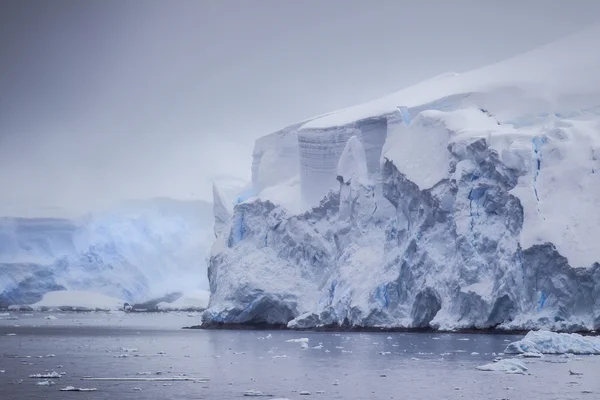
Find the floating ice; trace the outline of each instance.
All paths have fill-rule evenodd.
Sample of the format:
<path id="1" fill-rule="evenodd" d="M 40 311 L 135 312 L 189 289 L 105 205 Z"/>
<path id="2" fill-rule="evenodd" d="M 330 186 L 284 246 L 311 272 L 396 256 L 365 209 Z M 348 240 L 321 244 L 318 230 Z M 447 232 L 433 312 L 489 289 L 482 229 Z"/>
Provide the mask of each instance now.
<path id="1" fill-rule="evenodd" d="M 509 344 L 504 353 L 513 354 L 575 354 L 600 354 L 600 337 L 584 336 L 574 333 L 557 333 L 546 331 L 530 331 L 523 339 Z"/>
<path id="2" fill-rule="evenodd" d="M 513 359 L 503 359 L 496 362 L 476 367 L 479 371 L 499 371 L 504 372 L 510 374 L 524 374 L 528 369 L 520 361 Z"/>
<path id="3" fill-rule="evenodd" d="M 58 389 L 61 391 L 71 391 L 86 392 L 90 392 L 97 391 L 97 389 L 95 388 L 78 388 L 71 386 L 67 386 L 64 388 Z"/>
<path id="4" fill-rule="evenodd" d="M 243 396 L 250 397 L 272 397 L 272 395 L 271 394 L 263 393 L 262 391 L 254 390 L 248 390 L 244 392 Z"/>
<path id="5" fill-rule="evenodd" d="M 44 380 L 46 381 L 41 381 L 36 383 L 36 385 L 41 386 L 46 386 L 55 385 L 55 382 L 54 382 L 50 380 Z"/>
<path id="6" fill-rule="evenodd" d="M 29 375 L 29 378 L 43 379 L 52 378 L 61 378 L 62 375 L 54 371 L 53 371 L 49 373 L 39 374 L 35 374 Z"/>
<path id="7" fill-rule="evenodd" d="M 291 343 L 308 343 L 309 339 L 310 338 L 301 338 L 297 339 L 292 339 L 286 340 L 286 342 Z"/>

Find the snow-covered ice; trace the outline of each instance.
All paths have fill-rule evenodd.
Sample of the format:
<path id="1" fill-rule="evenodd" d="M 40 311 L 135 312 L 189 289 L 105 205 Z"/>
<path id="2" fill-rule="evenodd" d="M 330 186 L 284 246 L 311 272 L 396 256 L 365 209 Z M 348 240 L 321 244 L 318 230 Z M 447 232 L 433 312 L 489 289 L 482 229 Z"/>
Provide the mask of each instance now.
<path id="1" fill-rule="evenodd" d="M 57 371 L 53 371 L 51 372 L 39 374 L 33 374 L 29 375 L 29 378 L 43 379 L 52 378 L 61 378 L 62 376 L 61 374 L 56 372 Z"/>
<path id="2" fill-rule="evenodd" d="M 377 100 L 296 124 L 256 142 L 252 186 L 232 209 L 212 247 L 209 262 L 210 304 L 203 316 L 205 324 L 266 323 L 301 328 L 345 325 L 453 330 L 462 328 L 545 329 L 571 331 L 599 329 L 600 321 L 600 251 L 595 238 L 600 237 L 600 137 L 600 53 L 592 51 L 600 40 L 600 27 L 594 27 L 510 59 L 466 73 L 443 75 Z M 283 197 L 303 200 L 301 213 L 273 195 L 281 189 L 288 193 Z"/>
<path id="3" fill-rule="evenodd" d="M 476 367 L 478 370 L 485 371 L 499 371 L 511 374 L 524 374 L 528 369 L 523 363 L 517 360 L 513 359 L 503 359 L 496 362 Z"/>
<path id="4" fill-rule="evenodd" d="M 592 336 L 585 336 L 574 333 L 558 333 L 546 331 L 531 331 L 521 340 L 510 343 L 506 348 L 505 353 L 510 354 L 521 354 L 529 356 L 543 354 L 600 354 L 600 337 Z"/>
<path id="5" fill-rule="evenodd" d="M 119 310 L 123 309 L 124 301 L 120 299 L 89 291 L 76 291 L 62 290 L 45 293 L 40 301 L 31 305 L 32 308 L 41 310 L 46 309 L 70 308 L 88 310 Z M 45 319 L 56 319 L 56 317 L 49 315 Z"/>
<path id="6" fill-rule="evenodd" d="M 286 340 L 286 342 L 291 343 L 308 343 L 309 339 L 310 338 L 300 338 L 296 339 L 292 339 Z"/>
<path id="7" fill-rule="evenodd" d="M 176 311 L 203 310 L 207 308 L 209 301 L 210 292 L 206 290 L 196 290 L 194 291 L 186 292 L 180 297 L 176 300 L 169 303 L 165 302 L 161 302 L 157 304 L 157 309 L 161 310 Z"/>

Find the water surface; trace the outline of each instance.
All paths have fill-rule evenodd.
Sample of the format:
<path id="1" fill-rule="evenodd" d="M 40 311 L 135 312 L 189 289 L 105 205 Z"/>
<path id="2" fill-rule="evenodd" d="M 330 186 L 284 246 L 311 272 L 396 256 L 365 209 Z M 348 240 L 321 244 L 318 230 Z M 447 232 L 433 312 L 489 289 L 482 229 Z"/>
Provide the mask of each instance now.
<path id="1" fill-rule="evenodd" d="M 406 333 L 331 333 L 280 331 L 226 331 L 184 330 L 180 327 L 198 323 L 199 315 L 180 313 L 152 314 L 61 313 L 45 314 L 12 313 L 0 317 L 0 370 L 0 391 L 2 399 L 207 399 L 243 399 L 245 390 L 253 390 L 288 399 L 517 399 L 594 399 L 600 397 L 600 371 L 597 356 L 569 358 L 554 356 L 525 360 L 531 375 L 509 375 L 502 373 L 477 371 L 475 367 L 492 361 L 511 342 L 521 337 L 513 335 Z M 85 376 L 110 378 L 183 376 L 209 379 L 205 382 L 179 381 L 168 382 L 82 381 Z M 47 371 L 66 372 L 53 386 L 37 386 L 38 380 L 28 376 Z M 95 393 L 64 393 L 58 389 L 67 386 L 98 388 Z M 308 337 L 308 348 L 302 348 L 302 343 L 285 341 Z M 584 375 L 572 376 L 570 369 Z M 306 390 L 311 395 L 299 395 Z M 46 319 L 50 314 L 57 319 Z M 20 319 L 5 319 L 14 316 Z"/>

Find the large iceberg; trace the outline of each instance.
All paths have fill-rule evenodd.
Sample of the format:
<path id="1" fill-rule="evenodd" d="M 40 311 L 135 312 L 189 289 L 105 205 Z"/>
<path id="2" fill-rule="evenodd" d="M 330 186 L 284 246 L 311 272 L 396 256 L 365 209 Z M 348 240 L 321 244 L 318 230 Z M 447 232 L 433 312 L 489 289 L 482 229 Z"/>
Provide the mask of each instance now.
<path id="1" fill-rule="evenodd" d="M 15 304 L 31 304 L 40 301 L 45 293 L 64 290 L 91 291 L 132 303 L 142 302 L 174 292 L 191 292 L 209 287 L 206 276 L 206 260 L 214 235 L 211 229 L 212 207 L 210 203 L 199 201 L 180 201 L 168 199 L 154 199 L 143 201 L 129 201 L 102 212 L 98 212 L 73 220 L 29 218 L 0 218 L 0 308 Z"/>
<path id="2" fill-rule="evenodd" d="M 595 27 L 500 63 L 462 74 L 445 74 L 369 103 L 334 112 L 290 127 L 257 142 L 258 153 L 268 156 L 271 172 L 261 162 L 253 168 L 254 194 L 235 206 L 212 246 L 208 270 L 212 298 L 203 319 L 206 324 L 277 324 L 299 329 L 325 326 L 452 329 L 472 328 L 588 330 L 600 328 L 600 248 L 595 241 L 600 235 L 600 108 L 600 53 L 595 50 L 600 40 L 600 27 Z M 302 207 L 293 207 L 281 199 L 298 199 Z"/>

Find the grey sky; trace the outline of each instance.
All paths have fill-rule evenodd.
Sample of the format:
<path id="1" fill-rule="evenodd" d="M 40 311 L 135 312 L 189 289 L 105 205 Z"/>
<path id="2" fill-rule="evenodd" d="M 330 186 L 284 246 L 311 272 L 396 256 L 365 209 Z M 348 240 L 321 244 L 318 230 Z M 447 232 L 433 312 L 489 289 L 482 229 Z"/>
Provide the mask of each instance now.
<path id="1" fill-rule="evenodd" d="M 210 183 L 216 176 L 249 177 L 253 139 L 286 125 L 311 116 L 376 98 L 445 71 L 463 71 L 517 54 L 600 21 L 600 1 L 504 1 L 419 1 L 267 0 L 243 1 L 1 1 L 0 7 L 0 215 L 75 215 L 105 206 L 121 199 L 161 196 L 210 199 Z"/>

